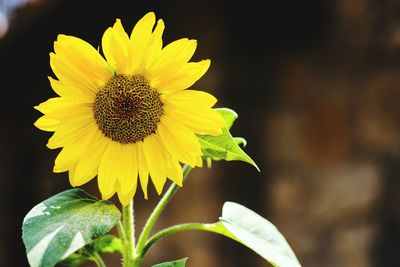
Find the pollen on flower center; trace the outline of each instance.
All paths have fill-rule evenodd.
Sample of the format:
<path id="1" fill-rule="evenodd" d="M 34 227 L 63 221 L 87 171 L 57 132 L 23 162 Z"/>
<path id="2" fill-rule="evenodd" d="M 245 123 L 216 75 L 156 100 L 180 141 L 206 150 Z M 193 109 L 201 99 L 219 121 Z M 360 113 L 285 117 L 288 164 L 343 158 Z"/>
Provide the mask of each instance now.
<path id="1" fill-rule="evenodd" d="M 108 137 L 117 142 L 125 144 L 132 143 L 142 140 L 147 136 L 156 132 L 157 126 L 163 113 L 163 106 L 158 93 L 155 89 L 151 88 L 149 84 L 143 76 L 136 75 L 132 76 L 120 75 L 116 75 L 107 82 L 103 88 L 99 90 L 96 96 L 93 107 L 94 115 L 96 121 L 101 131 Z"/>

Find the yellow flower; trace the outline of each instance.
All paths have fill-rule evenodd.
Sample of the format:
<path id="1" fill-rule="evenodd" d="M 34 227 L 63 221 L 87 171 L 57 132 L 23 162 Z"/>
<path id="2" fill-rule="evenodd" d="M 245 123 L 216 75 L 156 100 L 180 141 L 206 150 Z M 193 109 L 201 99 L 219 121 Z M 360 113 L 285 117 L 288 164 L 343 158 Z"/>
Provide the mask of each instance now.
<path id="1" fill-rule="evenodd" d="M 35 122 L 35 126 L 42 130 L 54 132 L 47 145 L 51 149 L 62 148 L 55 161 L 54 172 L 62 172 L 69 171 L 69 179 L 72 186 L 79 186 L 88 182 L 97 175 L 99 190 L 105 200 L 117 193 L 122 205 L 127 205 L 136 192 L 138 178 L 146 199 L 149 176 L 160 195 L 167 178 L 181 186 L 183 178 L 180 163 L 202 167 L 200 144 L 195 134 L 204 134 L 217 135 L 225 125 L 224 120 L 212 107 L 217 101 L 212 95 L 201 91 L 186 90 L 205 74 L 210 65 L 210 59 L 197 62 L 189 62 L 196 49 L 197 42 L 186 38 L 180 39 L 169 44 L 163 48 L 162 39 L 165 23 L 160 19 L 156 22 L 154 13 L 150 12 L 137 22 L 129 37 L 119 19 L 104 32 L 101 44 L 104 58 L 89 43 L 75 37 L 60 34 L 54 44 L 54 53 L 50 53 L 50 65 L 57 79 L 49 78 L 52 87 L 59 97 L 52 98 L 36 107 L 44 115 Z"/>

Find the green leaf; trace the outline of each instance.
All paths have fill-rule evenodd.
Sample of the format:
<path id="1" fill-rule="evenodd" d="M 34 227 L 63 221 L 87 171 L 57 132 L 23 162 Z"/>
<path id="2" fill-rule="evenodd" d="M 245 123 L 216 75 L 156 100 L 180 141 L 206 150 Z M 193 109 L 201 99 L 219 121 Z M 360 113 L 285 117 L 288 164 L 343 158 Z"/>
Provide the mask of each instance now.
<path id="1" fill-rule="evenodd" d="M 65 259 L 74 252 L 104 235 L 119 221 L 121 215 L 119 210 L 109 201 L 99 201 L 94 197 L 79 189 L 72 189 L 60 193 L 38 204 L 28 213 L 24 219 L 22 228 L 23 232 L 23 240 L 26 248 L 28 260 L 31 267 L 52 267 L 57 263 Z"/>
<path id="2" fill-rule="evenodd" d="M 60 263 L 65 266 L 70 267 L 77 267 L 88 261 L 93 261 L 93 254 L 96 253 L 100 254 L 103 253 L 122 253 L 122 245 L 120 239 L 112 235 L 106 235 L 99 238 L 72 254 L 62 261 Z"/>
<path id="3" fill-rule="evenodd" d="M 154 265 L 151 267 L 185 267 L 187 259 L 188 258 L 184 258 L 182 259 L 169 262 L 166 262 Z"/>
<path id="4" fill-rule="evenodd" d="M 199 140 L 201 145 L 202 152 L 204 157 L 208 157 L 216 161 L 221 160 L 225 160 L 230 161 L 237 160 L 246 162 L 252 165 L 259 171 L 259 169 L 255 162 L 243 151 L 235 140 L 226 128 L 222 128 L 223 133 L 219 136 L 203 135 L 198 135 Z"/>
<path id="5" fill-rule="evenodd" d="M 60 262 L 61 264 L 61 265 L 69 267 L 76 267 L 80 266 L 86 262 L 90 260 L 90 255 L 83 254 L 79 253 L 74 253 L 70 255 L 67 258 Z"/>
<path id="6" fill-rule="evenodd" d="M 227 126 L 225 127 L 229 130 L 230 130 L 233 124 L 238 117 L 238 115 L 234 110 L 227 108 L 216 108 L 215 110 L 219 112 L 222 117 L 223 117 L 225 121 Z"/>
<path id="7" fill-rule="evenodd" d="M 233 235 L 235 240 L 240 242 L 260 255 L 275 267 L 300 267 L 300 264 L 294 253 L 284 237 L 273 224 L 253 211 L 239 204 L 232 202 L 225 202 L 220 220 L 230 234 Z M 221 234 L 230 237 L 227 233 L 221 232 Z"/>
<path id="8" fill-rule="evenodd" d="M 247 143 L 247 142 L 244 138 L 240 137 L 235 137 L 233 138 L 234 140 L 239 146 L 246 147 Z"/>
<path id="9" fill-rule="evenodd" d="M 207 135 L 198 135 L 199 140 L 204 158 L 207 159 L 211 158 L 211 159 L 216 161 L 221 160 L 225 160 L 230 161 L 237 160 L 246 162 L 252 165 L 259 171 L 259 169 L 255 162 L 240 148 L 239 144 L 247 145 L 245 139 L 240 137 L 234 137 L 230 134 L 229 130 L 233 123 L 236 119 L 238 115 L 233 110 L 226 108 L 219 108 L 221 109 L 216 109 L 223 117 L 226 121 L 227 127 L 222 129 L 222 134 L 217 136 Z"/>
<path id="10" fill-rule="evenodd" d="M 94 251 L 95 251 L 100 254 L 101 253 L 122 253 L 122 245 L 121 241 L 118 237 L 111 235 L 106 235 L 94 241 L 91 245 Z"/>

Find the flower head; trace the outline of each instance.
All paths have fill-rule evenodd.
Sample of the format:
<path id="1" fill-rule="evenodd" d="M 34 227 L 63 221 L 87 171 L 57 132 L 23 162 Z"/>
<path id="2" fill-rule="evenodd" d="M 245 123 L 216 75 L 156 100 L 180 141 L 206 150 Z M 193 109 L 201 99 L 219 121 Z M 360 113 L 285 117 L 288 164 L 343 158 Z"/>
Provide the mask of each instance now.
<path id="1" fill-rule="evenodd" d="M 149 176 L 160 195 L 167 178 L 182 186 L 182 171 L 180 163 L 202 167 L 200 144 L 195 134 L 220 134 L 225 124 L 223 118 L 211 107 L 217 102 L 213 96 L 205 92 L 187 89 L 203 76 L 211 64 L 209 59 L 196 62 L 189 62 L 195 51 L 198 42 L 186 38 L 180 39 L 163 47 L 162 36 L 164 29 L 164 22 L 160 19 L 156 22 L 154 13 L 150 12 L 137 22 L 129 37 L 119 19 L 106 30 L 102 38 L 101 46 L 104 58 L 96 49 L 86 42 L 76 37 L 59 35 L 54 45 L 54 53 L 50 53 L 50 65 L 57 79 L 49 77 L 52 88 L 58 96 L 50 99 L 36 107 L 44 115 L 35 122 L 35 126 L 42 130 L 54 132 L 47 145 L 51 149 L 62 148 L 55 161 L 54 172 L 69 172 L 69 179 L 72 186 L 81 186 L 97 176 L 99 189 L 105 200 L 117 193 L 122 205 L 127 205 L 136 193 L 138 179 L 146 199 Z"/>

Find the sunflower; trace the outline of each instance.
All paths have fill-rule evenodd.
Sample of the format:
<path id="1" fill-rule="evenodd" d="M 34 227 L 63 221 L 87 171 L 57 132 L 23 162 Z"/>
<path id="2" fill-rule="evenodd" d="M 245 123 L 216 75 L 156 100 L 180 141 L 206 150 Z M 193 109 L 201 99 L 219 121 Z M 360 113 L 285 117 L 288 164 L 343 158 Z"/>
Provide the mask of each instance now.
<path id="1" fill-rule="evenodd" d="M 108 199 L 117 193 L 120 201 L 124 207 L 134 197 L 139 179 L 146 200 L 149 177 L 160 195 L 166 182 L 167 178 L 181 186 L 183 179 L 181 164 L 202 167 L 202 151 L 196 134 L 219 135 L 225 124 L 223 118 L 212 108 L 217 100 L 206 92 L 187 89 L 203 76 L 210 66 L 210 59 L 197 62 L 189 62 L 197 47 L 197 41 L 186 38 L 180 39 L 163 47 L 162 36 L 165 27 L 162 19 L 156 21 L 155 14 L 150 12 L 137 22 L 130 35 L 126 33 L 119 19 L 105 31 L 101 41 L 102 55 L 90 44 L 74 36 L 59 35 L 54 44 L 54 53 L 50 53 L 50 65 L 57 79 L 49 77 L 51 86 L 58 96 L 50 99 L 34 108 L 45 114 L 34 123 L 41 130 L 54 132 L 46 145 L 51 149 L 62 148 L 55 160 L 54 172 L 69 172 L 69 180 L 72 186 L 81 186 L 97 176 L 98 186 L 103 199 Z"/>

